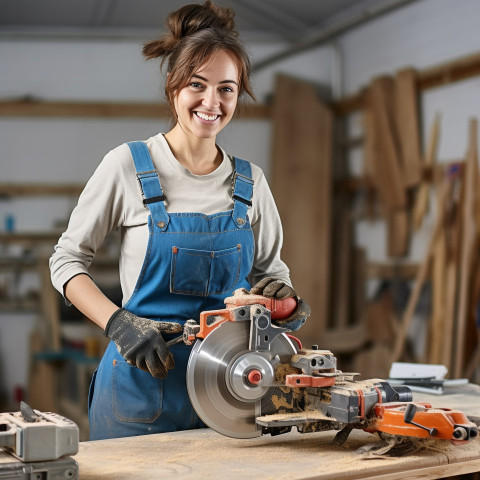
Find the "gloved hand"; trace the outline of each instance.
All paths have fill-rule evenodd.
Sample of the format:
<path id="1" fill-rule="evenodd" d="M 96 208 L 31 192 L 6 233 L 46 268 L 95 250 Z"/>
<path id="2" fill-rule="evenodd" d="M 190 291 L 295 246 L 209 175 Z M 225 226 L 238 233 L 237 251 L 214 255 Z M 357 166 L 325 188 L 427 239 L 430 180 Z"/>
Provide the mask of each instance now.
<path id="1" fill-rule="evenodd" d="M 297 307 L 291 316 L 285 319 L 280 319 L 272 320 L 272 323 L 278 326 L 286 327 L 293 331 L 297 330 L 304 324 L 311 313 L 311 309 L 307 302 L 299 297 L 297 295 L 293 288 L 281 280 L 270 277 L 266 277 L 253 286 L 250 291 L 251 294 L 260 295 L 281 300 L 290 297 L 296 298 L 297 303 Z"/>
<path id="2" fill-rule="evenodd" d="M 120 353 L 129 364 L 133 365 L 157 378 L 165 378 L 168 374 L 167 370 L 174 368 L 174 359 L 167 346 L 161 332 L 170 333 L 178 333 L 182 331 L 182 327 L 179 323 L 156 321 L 137 316 L 120 307 L 110 318 L 103 334 L 114 341 Z"/>

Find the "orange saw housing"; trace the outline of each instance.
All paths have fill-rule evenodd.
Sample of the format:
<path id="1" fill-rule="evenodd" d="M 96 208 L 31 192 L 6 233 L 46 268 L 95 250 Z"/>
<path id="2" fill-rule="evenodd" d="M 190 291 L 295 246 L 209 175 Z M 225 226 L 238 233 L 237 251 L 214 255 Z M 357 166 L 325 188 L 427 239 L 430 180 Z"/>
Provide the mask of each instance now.
<path id="1" fill-rule="evenodd" d="M 433 436 L 425 429 L 413 424 L 405 423 L 404 418 L 406 408 L 408 404 L 403 402 L 397 403 L 393 402 L 391 403 L 379 403 L 374 408 L 374 412 L 375 416 L 370 426 L 374 430 L 394 435 L 451 440 L 455 445 L 460 444 L 467 443 L 470 438 L 476 436 L 476 425 L 469 421 L 464 413 L 457 410 L 445 408 L 433 408 L 430 403 L 414 403 L 417 407 L 417 411 L 415 415 L 415 423 L 436 430 Z"/>

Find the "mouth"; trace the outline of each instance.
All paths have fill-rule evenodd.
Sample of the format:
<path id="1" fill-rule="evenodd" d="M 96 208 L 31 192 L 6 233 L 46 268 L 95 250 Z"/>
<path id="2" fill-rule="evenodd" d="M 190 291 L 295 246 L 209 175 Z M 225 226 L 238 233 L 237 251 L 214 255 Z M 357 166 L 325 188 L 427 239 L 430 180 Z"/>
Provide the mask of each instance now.
<path id="1" fill-rule="evenodd" d="M 210 122 L 214 122 L 216 120 L 221 116 L 217 114 L 206 114 L 202 112 L 195 111 L 195 115 L 199 118 L 204 121 Z"/>

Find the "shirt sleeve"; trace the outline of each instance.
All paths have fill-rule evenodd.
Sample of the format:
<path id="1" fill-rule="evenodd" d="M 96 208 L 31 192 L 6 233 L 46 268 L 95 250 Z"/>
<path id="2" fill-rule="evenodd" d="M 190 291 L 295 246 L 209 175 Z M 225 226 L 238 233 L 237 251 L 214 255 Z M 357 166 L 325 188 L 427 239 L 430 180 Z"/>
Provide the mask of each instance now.
<path id="1" fill-rule="evenodd" d="M 87 274 L 96 252 L 103 242 L 108 233 L 116 229 L 122 224 L 124 217 L 124 202 L 125 190 L 122 170 L 119 164 L 118 156 L 112 150 L 104 158 L 86 185 L 70 217 L 67 229 L 60 238 L 49 261 L 52 284 L 63 296 L 65 283 L 78 274 Z"/>
<path id="2" fill-rule="evenodd" d="M 254 174 L 255 181 L 252 202 L 254 206 L 251 221 L 255 242 L 255 250 L 253 266 L 249 277 L 249 281 L 253 286 L 259 281 L 267 276 L 271 276 L 281 280 L 291 285 L 290 274 L 288 267 L 281 259 L 281 250 L 283 243 L 283 233 L 281 221 L 274 199 L 266 179 L 263 173 L 258 167 L 252 164 L 252 169 L 258 170 Z"/>

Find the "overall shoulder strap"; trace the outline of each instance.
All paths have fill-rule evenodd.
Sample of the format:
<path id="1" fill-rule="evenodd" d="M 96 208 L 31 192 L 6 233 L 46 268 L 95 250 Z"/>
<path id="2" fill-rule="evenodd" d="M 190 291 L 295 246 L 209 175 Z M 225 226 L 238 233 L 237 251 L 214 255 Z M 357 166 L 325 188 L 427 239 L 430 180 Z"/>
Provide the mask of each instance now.
<path id="1" fill-rule="evenodd" d="M 143 203 L 150 211 L 152 218 L 154 228 L 164 231 L 168 227 L 169 219 L 164 203 L 165 197 L 162 190 L 158 174 L 154 167 L 148 148 L 145 142 L 137 141 L 139 142 L 128 142 L 127 144 L 131 151 L 136 171 L 136 175 L 141 187 L 143 198 Z"/>
<path id="2" fill-rule="evenodd" d="M 237 226 L 237 227 L 242 228 L 247 222 L 247 215 L 248 207 L 252 205 L 253 188 L 254 183 L 251 172 L 251 164 L 247 161 L 234 157 L 234 163 L 233 192 L 234 205 L 233 214 L 233 219 Z"/>

